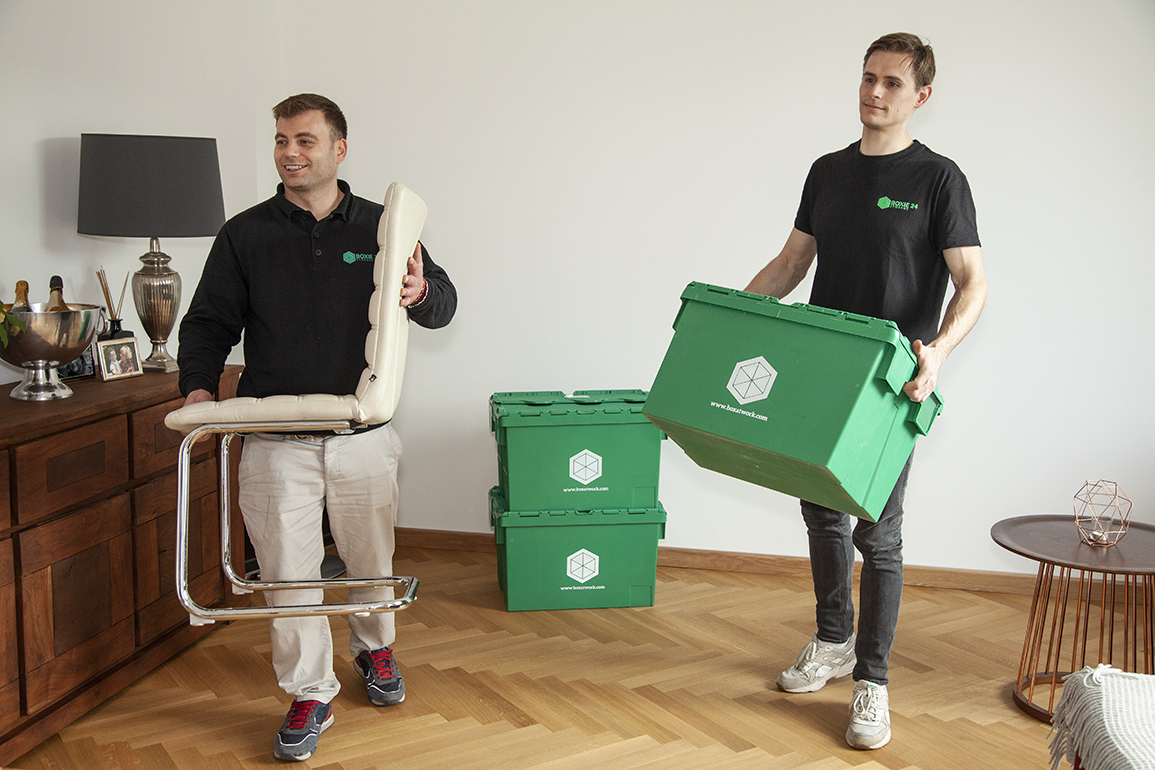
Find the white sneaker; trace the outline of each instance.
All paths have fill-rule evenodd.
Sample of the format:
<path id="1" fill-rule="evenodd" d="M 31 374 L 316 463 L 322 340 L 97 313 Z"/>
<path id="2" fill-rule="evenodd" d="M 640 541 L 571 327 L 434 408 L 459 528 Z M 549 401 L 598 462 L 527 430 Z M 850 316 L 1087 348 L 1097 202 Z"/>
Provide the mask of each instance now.
<path id="1" fill-rule="evenodd" d="M 822 688 L 828 681 L 849 675 L 853 671 L 856 661 L 854 650 L 855 642 L 855 634 L 842 644 L 838 645 L 820 641 L 815 633 L 811 641 L 800 651 L 795 665 L 782 672 L 777 680 L 778 687 L 784 691 L 794 693 L 814 692 Z"/>
<path id="2" fill-rule="evenodd" d="M 887 744 L 891 736 L 888 694 L 886 686 L 862 680 L 855 683 L 852 702 L 850 706 L 850 721 L 846 736 L 847 744 L 856 749 L 877 749 Z"/>

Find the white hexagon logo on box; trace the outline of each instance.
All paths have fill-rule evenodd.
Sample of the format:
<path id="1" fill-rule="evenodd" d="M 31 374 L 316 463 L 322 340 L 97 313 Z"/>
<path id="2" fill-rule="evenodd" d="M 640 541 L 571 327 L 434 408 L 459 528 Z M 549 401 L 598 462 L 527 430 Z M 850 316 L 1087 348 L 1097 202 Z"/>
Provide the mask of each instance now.
<path id="1" fill-rule="evenodd" d="M 736 363 L 727 388 L 740 404 L 746 404 L 767 398 L 777 376 L 777 371 L 761 356 Z"/>
<path id="2" fill-rule="evenodd" d="M 588 484 L 602 475 L 602 457 L 588 450 L 584 450 L 571 457 L 569 462 L 571 478 L 583 484 Z"/>
<path id="3" fill-rule="evenodd" d="M 599 556 L 583 548 L 567 557 L 567 576 L 576 581 L 583 584 L 599 574 Z"/>

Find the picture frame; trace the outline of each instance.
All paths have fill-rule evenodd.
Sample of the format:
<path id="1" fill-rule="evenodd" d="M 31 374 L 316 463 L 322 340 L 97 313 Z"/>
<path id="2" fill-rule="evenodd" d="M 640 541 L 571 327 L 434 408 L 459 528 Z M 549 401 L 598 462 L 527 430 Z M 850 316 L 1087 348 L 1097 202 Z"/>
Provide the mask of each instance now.
<path id="1" fill-rule="evenodd" d="M 60 381 L 95 376 L 94 354 L 93 345 L 84 350 L 82 354 L 72 361 L 66 364 L 56 367 L 56 372 Z"/>
<path id="2" fill-rule="evenodd" d="M 96 354 L 95 358 L 99 377 L 103 382 L 128 377 L 143 375 L 143 371 L 136 338 L 131 336 L 113 339 L 97 341 L 95 345 Z"/>

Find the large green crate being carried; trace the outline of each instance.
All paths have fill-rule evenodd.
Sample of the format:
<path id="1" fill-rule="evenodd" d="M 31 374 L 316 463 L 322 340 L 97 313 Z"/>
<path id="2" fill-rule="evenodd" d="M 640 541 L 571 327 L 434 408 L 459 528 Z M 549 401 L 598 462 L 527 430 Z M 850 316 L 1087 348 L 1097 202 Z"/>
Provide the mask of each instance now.
<path id="1" fill-rule="evenodd" d="M 582 511 L 511 511 L 497 487 L 490 491 L 490 510 L 497 543 L 499 584 L 504 592 L 508 611 L 575 609 L 652 606 L 654 602 L 658 541 L 664 537 L 666 514 L 660 503 L 652 508 Z"/>
<path id="2" fill-rule="evenodd" d="M 644 407 L 644 413 L 702 467 L 863 518 L 877 520 L 918 437 L 927 433 L 943 405 L 937 391 L 922 404 L 912 402 L 901 389 L 917 373 L 917 361 L 905 337 L 893 322 L 801 304 L 785 305 L 769 297 L 692 282 L 682 294 L 682 305 L 674 324 L 675 334 Z"/>
<path id="3" fill-rule="evenodd" d="M 595 510 L 657 507 L 661 433 L 641 412 L 647 396 L 643 390 L 578 391 L 568 397 L 559 391 L 496 393 L 490 399 L 490 426 L 497 440 L 500 490 L 512 510 Z"/>

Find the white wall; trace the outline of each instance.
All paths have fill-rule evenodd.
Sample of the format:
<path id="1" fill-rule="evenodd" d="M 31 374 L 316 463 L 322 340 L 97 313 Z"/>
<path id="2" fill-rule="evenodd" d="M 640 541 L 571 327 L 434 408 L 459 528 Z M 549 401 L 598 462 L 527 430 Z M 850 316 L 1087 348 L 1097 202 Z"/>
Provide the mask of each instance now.
<path id="1" fill-rule="evenodd" d="M 1134 519 L 1155 523 L 1150 287 L 1155 283 L 1148 219 L 1155 203 L 1150 126 L 1155 123 L 1155 6 L 1149 0 L 896 2 L 880 6 L 840 0 L 799 3 L 729 0 L 657 1 L 311 2 L 0 0 L 0 209 L 3 213 L 0 296 L 9 297 L 20 278 L 42 293 L 51 274 L 62 274 L 74 301 L 100 302 L 94 270 L 102 264 L 114 278 L 138 267 L 145 242 L 88 237 L 74 233 L 80 132 L 184 134 L 217 137 L 229 216 L 271 195 L 277 179 L 271 160 L 271 106 L 289 93 L 320 91 L 342 104 L 351 125 L 345 176 L 358 194 L 377 199 L 394 178 L 416 190 L 431 206 L 424 242 L 460 288 L 459 317 L 444 331 L 413 330 L 404 399 L 396 423 L 407 447 L 401 476 L 404 526 L 482 532 L 497 459 L 487 420 L 487 397 L 496 390 L 648 388 L 664 355 L 681 290 L 691 279 L 741 288 L 787 236 L 810 161 L 857 138 L 856 89 L 864 47 L 880 34 L 901 29 L 926 35 L 936 48 L 939 70 L 934 97 L 912 122 L 914 136 L 960 163 L 974 188 L 991 294 L 982 321 L 947 364 L 939 384 L 948 406 L 919 450 L 907 498 L 906 553 L 910 564 L 1030 572 L 1034 565 L 992 545 L 988 528 L 1002 517 L 1033 512 L 1064 512 L 1085 479 L 1116 479 L 1135 503 Z M 794 500 L 699 469 L 666 441 L 661 496 L 670 516 L 665 545 L 804 556 L 805 538 Z M 169 239 L 162 243 L 192 294 L 210 239 Z M 804 302 L 808 283 L 790 297 Z"/>

